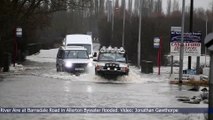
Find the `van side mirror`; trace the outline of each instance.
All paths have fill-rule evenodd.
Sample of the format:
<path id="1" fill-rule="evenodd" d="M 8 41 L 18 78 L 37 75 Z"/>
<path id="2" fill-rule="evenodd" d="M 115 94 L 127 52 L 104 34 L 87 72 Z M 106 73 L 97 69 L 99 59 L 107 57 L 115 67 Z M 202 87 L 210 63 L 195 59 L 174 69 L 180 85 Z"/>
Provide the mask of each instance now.
<path id="1" fill-rule="evenodd" d="M 97 52 L 94 52 L 93 57 L 97 57 Z"/>

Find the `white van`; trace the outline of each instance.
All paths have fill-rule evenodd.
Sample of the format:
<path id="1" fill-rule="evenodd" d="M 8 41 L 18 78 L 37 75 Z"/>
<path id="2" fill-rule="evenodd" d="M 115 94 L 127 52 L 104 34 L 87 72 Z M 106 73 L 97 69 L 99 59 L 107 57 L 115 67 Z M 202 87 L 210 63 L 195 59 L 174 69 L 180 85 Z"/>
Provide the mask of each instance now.
<path id="1" fill-rule="evenodd" d="M 90 68 L 92 65 L 92 63 L 90 59 L 89 58 L 88 53 L 86 48 L 79 46 L 71 46 L 63 47 L 65 46 L 61 47 L 60 47 L 57 54 L 56 63 L 56 68 L 57 72 L 64 72 L 62 71 L 71 72 L 80 72 L 87 71 L 89 66 Z"/>
<path id="2" fill-rule="evenodd" d="M 63 43 L 64 46 L 82 46 L 86 48 L 90 58 L 93 56 L 93 50 L 92 37 L 90 35 L 80 34 L 68 34 L 70 35 L 66 35 L 66 36 Z"/>

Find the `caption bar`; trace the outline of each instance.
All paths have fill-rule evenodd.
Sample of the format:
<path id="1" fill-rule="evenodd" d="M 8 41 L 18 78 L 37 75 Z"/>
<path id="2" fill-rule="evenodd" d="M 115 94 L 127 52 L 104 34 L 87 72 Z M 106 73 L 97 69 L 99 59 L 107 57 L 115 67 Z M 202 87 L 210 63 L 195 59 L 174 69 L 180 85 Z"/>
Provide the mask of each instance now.
<path id="1" fill-rule="evenodd" d="M 185 114 L 192 113 L 213 113 L 211 108 L 211 110 L 210 110 L 207 108 L 74 108 L 70 107 L 64 108 L 48 107 L 44 107 L 38 108 L 37 107 L 31 108 L 8 108 L 0 107 L 0 114 L 5 113 L 65 113 L 72 114 L 76 113 L 83 114 L 93 114 L 103 113 L 110 114 L 112 113 L 117 114 L 134 113 L 134 114 L 141 113 L 141 114 L 146 113 L 152 113 L 156 114 L 160 113 L 167 114 L 174 114 L 181 113 Z"/>

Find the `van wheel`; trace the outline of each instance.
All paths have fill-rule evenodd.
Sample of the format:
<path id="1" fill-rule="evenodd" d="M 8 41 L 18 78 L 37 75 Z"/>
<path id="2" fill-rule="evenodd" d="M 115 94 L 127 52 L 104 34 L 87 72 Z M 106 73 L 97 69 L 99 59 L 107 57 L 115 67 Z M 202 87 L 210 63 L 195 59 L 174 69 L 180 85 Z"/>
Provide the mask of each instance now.
<path id="1" fill-rule="evenodd" d="M 55 71 L 60 72 L 59 66 L 57 64 L 56 69 L 57 70 Z"/>
<path id="2" fill-rule="evenodd" d="M 59 67 L 62 68 L 60 70 L 61 72 L 65 72 L 65 70 L 64 66 Z"/>

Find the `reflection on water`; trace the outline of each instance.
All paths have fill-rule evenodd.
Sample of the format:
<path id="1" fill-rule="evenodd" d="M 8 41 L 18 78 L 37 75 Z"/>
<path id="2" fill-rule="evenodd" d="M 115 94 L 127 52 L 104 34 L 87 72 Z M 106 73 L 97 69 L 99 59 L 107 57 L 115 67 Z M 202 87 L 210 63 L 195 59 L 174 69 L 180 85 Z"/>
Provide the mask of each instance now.
<path id="1" fill-rule="evenodd" d="M 180 84 L 178 85 L 179 91 L 182 91 L 182 84 Z"/>
<path id="2" fill-rule="evenodd" d="M 70 92 L 70 81 L 65 81 L 64 86 L 64 91 L 66 92 Z"/>
<path id="3" fill-rule="evenodd" d="M 86 92 L 87 90 L 88 93 L 92 93 L 93 91 L 93 90 L 92 86 L 87 86 Z"/>

